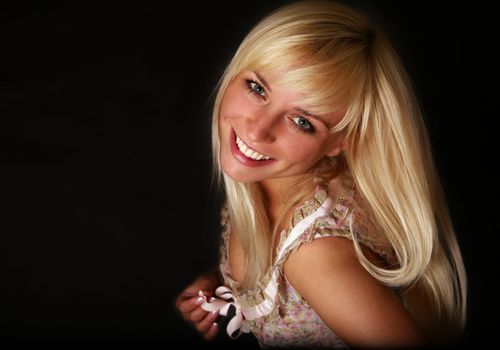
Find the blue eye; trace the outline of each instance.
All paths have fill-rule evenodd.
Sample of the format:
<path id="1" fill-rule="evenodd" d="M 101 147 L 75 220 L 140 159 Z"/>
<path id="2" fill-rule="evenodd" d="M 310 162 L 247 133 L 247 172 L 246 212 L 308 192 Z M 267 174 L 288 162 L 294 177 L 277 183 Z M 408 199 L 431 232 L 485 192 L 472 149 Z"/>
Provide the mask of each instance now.
<path id="1" fill-rule="evenodd" d="M 252 80 L 248 79 L 246 82 L 249 89 L 249 92 L 257 94 L 261 96 L 265 96 L 265 89 L 258 83 Z"/>
<path id="2" fill-rule="evenodd" d="M 311 133 L 314 132 L 314 128 L 310 121 L 306 118 L 301 116 L 297 116 L 297 117 L 292 118 L 293 123 L 296 128 L 300 131 L 303 132 L 307 132 Z"/>

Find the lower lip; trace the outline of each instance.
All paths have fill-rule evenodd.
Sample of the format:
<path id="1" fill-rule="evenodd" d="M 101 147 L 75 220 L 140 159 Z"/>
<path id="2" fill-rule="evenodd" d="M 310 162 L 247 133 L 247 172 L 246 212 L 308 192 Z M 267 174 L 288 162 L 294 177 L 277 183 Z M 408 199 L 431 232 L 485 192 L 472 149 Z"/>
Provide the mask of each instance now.
<path id="1" fill-rule="evenodd" d="M 233 154 L 234 157 L 241 163 L 247 166 L 252 167 L 258 167 L 267 165 L 274 162 L 275 160 L 276 159 L 260 160 L 254 160 L 244 155 L 239 149 L 236 143 L 236 135 L 233 129 L 231 129 L 231 150 Z"/>

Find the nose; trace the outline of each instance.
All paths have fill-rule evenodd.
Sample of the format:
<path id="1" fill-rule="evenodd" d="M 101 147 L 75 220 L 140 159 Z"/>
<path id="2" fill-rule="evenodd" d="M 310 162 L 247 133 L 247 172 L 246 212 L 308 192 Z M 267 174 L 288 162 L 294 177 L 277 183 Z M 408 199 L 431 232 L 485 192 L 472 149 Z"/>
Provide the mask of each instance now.
<path id="1" fill-rule="evenodd" d="M 254 142 L 259 143 L 269 143 L 274 141 L 275 137 L 276 121 L 276 117 L 266 111 L 260 110 L 260 111 L 247 118 L 246 124 L 247 134 L 248 139 Z"/>

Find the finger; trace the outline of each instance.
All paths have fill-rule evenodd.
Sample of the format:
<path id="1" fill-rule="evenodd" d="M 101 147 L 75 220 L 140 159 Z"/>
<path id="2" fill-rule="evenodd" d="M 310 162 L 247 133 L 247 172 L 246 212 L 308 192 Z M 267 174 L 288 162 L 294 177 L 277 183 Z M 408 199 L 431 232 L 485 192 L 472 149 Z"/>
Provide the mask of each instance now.
<path id="1" fill-rule="evenodd" d="M 205 302 L 204 298 L 200 297 L 194 297 L 192 298 L 187 300 L 179 304 L 178 308 L 181 312 L 182 314 L 186 316 L 190 314 L 191 312 Z"/>
<path id="2" fill-rule="evenodd" d="M 190 312 L 190 320 L 194 322 L 195 323 L 202 321 L 207 314 L 208 312 L 200 307 L 197 308 Z"/>
<path id="3" fill-rule="evenodd" d="M 198 295 L 198 291 L 196 291 L 189 289 L 187 289 L 181 293 L 176 299 L 176 304 L 177 306 L 188 299 L 199 296 Z"/>
<path id="4" fill-rule="evenodd" d="M 185 290 L 187 291 L 183 291 L 180 295 L 179 298 L 184 299 L 188 299 L 194 297 L 198 295 L 198 291 L 192 290 Z"/>
<path id="5" fill-rule="evenodd" d="M 214 339 L 217 334 L 219 330 L 219 328 L 218 323 L 214 322 L 213 322 L 208 331 L 204 334 L 204 338 L 208 341 Z"/>
<path id="6" fill-rule="evenodd" d="M 196 289 L 196 293 L 194 290 L 187 290 L 181 293 L 176 299 L 176 307 L 180 309 L 180 305 L 185 301 L 192 298 L 200 296 L 200 292 L 206 297 L 208 298 L 213 297 L 213 293 L 209 291 Z"/>
<path id="7" fill-rule="evenodd" d="M 211 327 L 216 320 L 217 320 L 219 313 L 218 309 L 217 311 L 208 312 L 206 316 L 200 322 L 196 323 L 196 328 L 199 332 L 204 333 L 208 332 Z"/>

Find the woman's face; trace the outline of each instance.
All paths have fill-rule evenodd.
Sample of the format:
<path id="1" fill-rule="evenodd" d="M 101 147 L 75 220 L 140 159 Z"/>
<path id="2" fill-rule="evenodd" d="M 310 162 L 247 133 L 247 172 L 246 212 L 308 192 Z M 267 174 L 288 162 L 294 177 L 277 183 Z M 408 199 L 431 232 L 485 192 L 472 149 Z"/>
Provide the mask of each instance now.
<path id="1" fill-rule="evenodd" d="M 333 134 L 328 130 L 341 120 L 342 113 L 334 113 L 315 116 L 307 112 L 308 106 L 301 105 L 301 94 L 288 88 L 273 83 L 277 75 L 273 73 L 263 74 L 252 71 L 244 71 L 230 82 L 222 100 L 219 117 L 220 159 L 223 171 L 234 180 L 242 182 L 260 182 L 271 179 L 288 178 L 304 174 L 311 170 L 324 156 L 337 156 L 343 148 L 341 133 Z"/>

